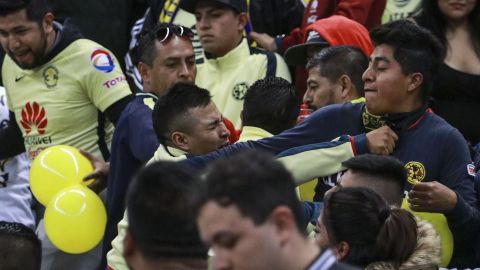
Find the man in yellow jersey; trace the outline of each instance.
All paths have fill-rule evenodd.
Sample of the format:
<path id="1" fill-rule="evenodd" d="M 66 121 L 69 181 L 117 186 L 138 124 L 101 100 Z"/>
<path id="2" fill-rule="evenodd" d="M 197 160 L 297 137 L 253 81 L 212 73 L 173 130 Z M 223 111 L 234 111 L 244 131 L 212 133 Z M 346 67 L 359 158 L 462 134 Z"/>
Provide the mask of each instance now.
<path id="1" fill-rule="evenodd" d="M 13 1 L 0 1 L 0 42 L 6 54 L 2 67 L 2 80 L 7 92 L 12 124 L 7 132 L 0 134 L 0 155 L 13 154 L 24 146 L 31 160 L 42 150 L 53 145 L 64 144 L 83 149 L 104 160 L 108 159 L 113 126 L 125 106 L 131 98 L 131 93 L 117 61 L 111 52 L 94 42 L 82 38 L 76 28 L 67 22 L 62 25 L 54 20 L 54 16 L 50 11 L 46 0 L 17 0 Z M 39 225 L 43 248 L 42 269 L 95 269 L 99 263 L 100 247 L 81 255 L 73 255 L 61 253 L 50 244 Z"/>
<path id="2" fill-rule="evenodd" d="M 197 73 L 196 84 L 201 87 L 207 89 L 211 92 L 214 101 L 223 115 L 234 123 L 235 127 L 239 129 L 241 125 L 240 113 L 242 109 L 244 97 L 247 90 L 256 80 L 271 76 L 282 77 L 290 81 L 290 75 L 284 60 L 277 54 L 256 49 L 250 48 L 246 39 L 243 35 L 247 19 L 247 4 L 245 0 L 183 0 L 180 4 L 181 8 L 195 14 L 196 20 L 196 27 L 204 52 L 204 57 L 197 64 Z"/>

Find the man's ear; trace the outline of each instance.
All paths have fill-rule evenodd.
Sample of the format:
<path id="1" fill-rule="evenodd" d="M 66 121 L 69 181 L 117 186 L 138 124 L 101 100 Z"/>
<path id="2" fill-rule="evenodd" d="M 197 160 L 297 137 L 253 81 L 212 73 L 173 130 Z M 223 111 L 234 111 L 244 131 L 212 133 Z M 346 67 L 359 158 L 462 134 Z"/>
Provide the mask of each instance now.
<path id="1" fill-rule="evenodd" d="M 123 247 L 124 245 L 123 252 L 123 256 L 128 259 L 132 257 L 135 253 L 135 242 L 132 236 L 132 235 L 131 231 L 127 228 L 125 236 L 123 242 Z"/>
<path id="2" fill-rule="evenodd" d="M 348 243 L 344 241 L 341 241 L 340 243 L 336 245 L 335 249 L 336 253 L 337 261 L 339 261 L 348 255 L 349 251 L 350 248 Z"/>
<path id="3" fill-rule="evenodd" d="M 148 88 L 151 88 L 149 87 L 150 83 L 150 67 L 146 64 L 142 62 L 140 62 L 137 64 L 137 68 L 141 76 L 143 84 Z"/>
<path id="4" fill-rule="evenodd" d="M 423 81 L 423 76 L 421 73 L 417 72 L 416 72 L 409 75 L 409 78 L 407 90 L 409 92 L 411 92 L 417 89 L 422 85 Z"/>
<path id="5" fill-rule="evenodd" d="M 298 230 L 296 225 L 296 221 L 294 215 L 290 209 L 286 206 L 278 206 L 273 210 L 268 219 L 268 222 L 275 226 L 275 231 L 279 239 L 282 246 L 286 244 L 294 233 Z"/>
<path id="6" fill-rule="evenodd" d="M 247 13 L 243 12 L 238 15 L 238 28 L 239 32 L 243 32 L 246 26 L 248 21 L 248 17 Z"/>
<path id="7" fill-rule="evenodd" d="M 49 34 L 53 32 L 54 31 L 53 24 L 54 20 L 54 16 L 51 12 L 47 12 L 44 16 L 42 21 L 42 25 L 44 32 Z"/>
<path id="8" fill-rule="evenodd" d="M 342 101 L 347 101 L 348 98 L 352 96 L 356 96 L 355 90 L 356 92 L 356 90 L 349 76 L 344 74 L 345 75 L 341 75 L 338 81 L 340 86 L 341 86 L 341 97 Z"/>
<path id="9" fill-rule="evenodd" d="M 186 152 L 190 152 L 189 144 L 189 136 L 185 133 L 178 131 L 174 131 L 170 136 L 170 138 L 174 146 L 175 147 L 180 149 Z"/>

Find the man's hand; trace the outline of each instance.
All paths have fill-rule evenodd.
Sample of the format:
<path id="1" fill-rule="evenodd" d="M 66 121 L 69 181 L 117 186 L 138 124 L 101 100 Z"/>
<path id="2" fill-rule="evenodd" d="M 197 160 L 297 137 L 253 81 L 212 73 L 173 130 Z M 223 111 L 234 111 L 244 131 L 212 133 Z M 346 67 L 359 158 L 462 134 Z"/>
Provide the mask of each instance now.
<path id="1" fill-rule="evenodd" d="M 431 182 L 421 182 L 417 184 L 413 185 L 412 189 L 409 193 L 409 197 L 408 201 L 412 210 L 422 212 L 428 212 L 445 213 L 451 210 L 456 206 L 457 202 L 457 195 L 455 192 L 444 185 L 436 181 Z"/>
<path id="2" fill-rule="evenodd" d="M 387 126 L 384 126 L 377 129 L 371 131 L 366 134 L 367 144 L 368 150 L 369 148 L 370 153 L 374 154 L 383 155 L 388 155 L 393 152 L 394 146 L 395 148 L 395 143 L 398 139 L 398 137 L 392 129 Z"/>
<path id="3" fill-rule="evenodd" d="M 94 171 L 83 178 L 84 182 L 93 179 L 95 180 L 87 186 L 97 194 L 107 187 L 108 177 L 110 167 L 110 163 L 102 160 L 83 150 L 80 150 L 81 154 L 85 156 L 91 163 L 94 168 Z"/>
<path id="4" fill-rule="evenodd" d="M 252 31 L 251 33 L 250 31 L 249 37 L 257 43 L 258 45 L 266 50 L 274 52 L 278 51 L 277 50 L 276 44 L 275 42 L 275 38 L 272 37 L 265 33 L 259 33 Z"/>

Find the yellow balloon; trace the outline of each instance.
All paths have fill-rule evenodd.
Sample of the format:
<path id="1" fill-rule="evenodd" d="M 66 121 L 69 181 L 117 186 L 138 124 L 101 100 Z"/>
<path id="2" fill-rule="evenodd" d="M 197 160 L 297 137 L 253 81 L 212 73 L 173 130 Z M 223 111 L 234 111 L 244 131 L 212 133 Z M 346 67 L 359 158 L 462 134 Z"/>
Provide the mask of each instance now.
<path id="1" fill-rule="evenodd" d="M 100 199 L 94 192 L 87 188 L 80 185 L 76 185 L 62 190 L 52 199 L 51 203 L 47 206 L 45 214 L 45 227 L 46 233 L 51 242 L 59 249 L 67 253 L 75 254 L 84 253 L 95 247 L 102 239 L 104 235 L 107 218 L 105 207 Z"/>
<path id="2" fill-rule="evenodd" d="M 40 203 L 47 206 L 53 196 L 63 189 L 70 186 L 78 184 L 88 184 L 88 182 L 83 182 L 83 177 L 94 171 L 90 161 L 80 153 L 78 149 L 70 146 L 60 145 L 55 145 L 47 148 L 40 153 L 34 160 L 31 165 L 30 174 L 30 183 L 32 192 Z"/>
<path id="3" fill-rule="evenodd" d="M 416 216 L 431 223 L 439 235 L 441 242 L 441 262 L 440 267 L 447 267 L 451 259 L 453 252 L 453 236 L 448 226 L 447 220 L 443 214 L 437 213 L 422 212 L 418 212 L 411 210 L 408 204 L 407 199 L 403 199 L 401 208 L 408 210 Z"/>

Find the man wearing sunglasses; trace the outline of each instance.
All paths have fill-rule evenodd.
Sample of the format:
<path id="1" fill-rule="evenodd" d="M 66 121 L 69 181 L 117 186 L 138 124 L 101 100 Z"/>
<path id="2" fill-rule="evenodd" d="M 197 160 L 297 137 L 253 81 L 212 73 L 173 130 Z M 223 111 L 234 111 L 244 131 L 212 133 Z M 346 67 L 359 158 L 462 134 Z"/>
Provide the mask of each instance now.
<path id="1" fill-rule="evenodd" d="M 154 155 L 155 150 L 160 146 L 154 131 L 152 121 L 152 113 L 153 107 L 158 97 L 163 96 L 177 82 L 193 83 L 196 75 L 195 56 L 191 40 L 193 34 L 189 28 L 176 25 L 159 24 L 141 34 L 138 45 L 139 51 L 139 62 L 137 67 L 142 79 L 144 92 L 136 93 L 135 98 L 126 107 L 119 119 L 112 141 L 112 153 L 108 186 L 107 206 L 108 212 L 108 218 L 103 250 L 105 255 L 111 248 L 111 242 L 117 234 L 117 223 L 122 219 L 125 208 L 124 201 L 128 185 L 134 173 L 147 161 Z"/>
<path id="2" fill-rule="evenodd" d="M 187 11 L 195 14 L 196 20 L 196 27 L 204 52 L 204 57 L 198 63 L 198 75 L 196 81 L 197 85 L 210 91 L 214 101 L 223 115 L 234 123 L 238 130 L 241 125 L 240 113 L 242 109 L 244 97 L 248 88 L 257 80 L 272 76 L 281 77 L 290 81 L 290 75 L 284 60 L 277 54 L 256 49 L 250 48 L 246 39 L 243 35 L 247 19 L 247 5 L 246 0 L 183 0 L 179 6 Z"/>

